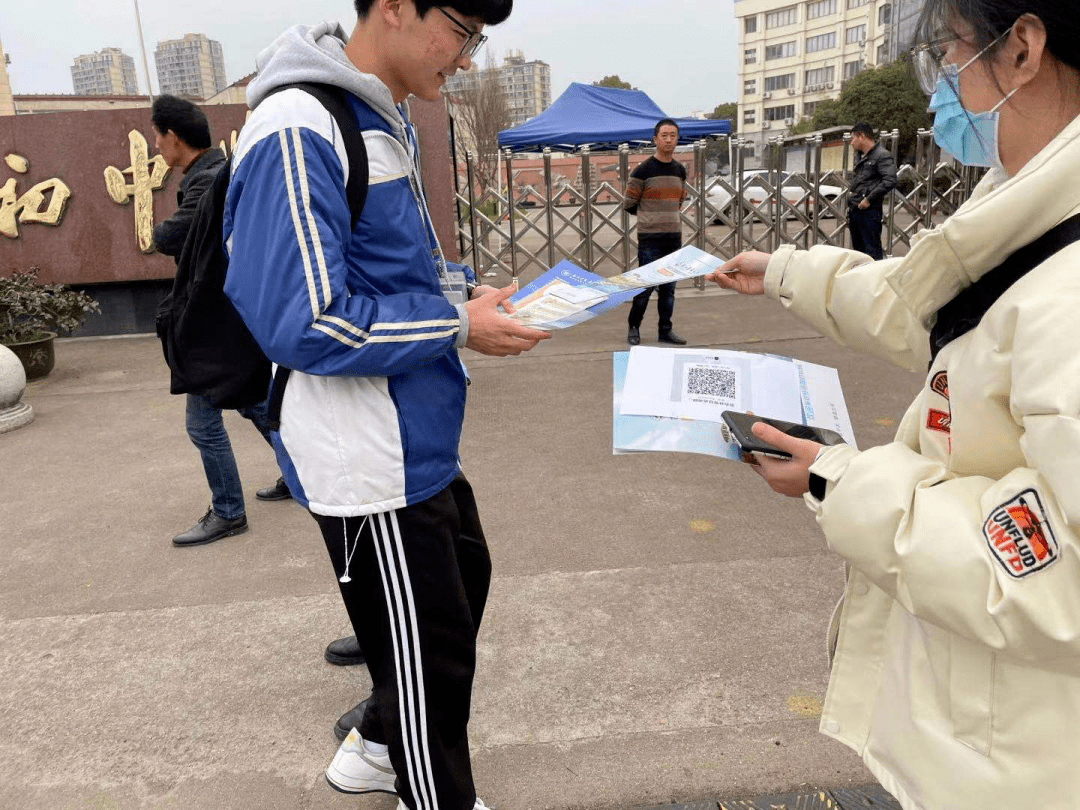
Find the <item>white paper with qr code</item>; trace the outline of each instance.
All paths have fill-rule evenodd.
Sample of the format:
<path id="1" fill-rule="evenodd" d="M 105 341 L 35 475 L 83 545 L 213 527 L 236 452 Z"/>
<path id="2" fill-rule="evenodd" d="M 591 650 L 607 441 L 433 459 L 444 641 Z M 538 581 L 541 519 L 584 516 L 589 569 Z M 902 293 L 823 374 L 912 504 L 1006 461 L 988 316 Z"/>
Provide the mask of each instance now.
<path id="1" fill-rule="evenodd" d="M 644 416 L 723 423 L 722 412 L 726 410 L 740 411 L 835 430 L 854 446 L 854 437 L 836 370 L 790 358 L 771 355 L 708 349 L 673 349 L 636 346 L 630 350 L 619 413 L 628 416 Z"/>

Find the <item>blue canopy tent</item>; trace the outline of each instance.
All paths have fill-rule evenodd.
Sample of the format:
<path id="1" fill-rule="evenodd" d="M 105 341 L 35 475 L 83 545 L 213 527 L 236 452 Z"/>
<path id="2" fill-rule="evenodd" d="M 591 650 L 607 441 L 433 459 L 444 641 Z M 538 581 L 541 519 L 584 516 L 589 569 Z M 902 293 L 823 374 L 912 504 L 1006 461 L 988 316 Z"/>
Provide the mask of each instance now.
<path id="1" fill-rule="evenodd" d="M 613 149 L 624 143 L 651 142 L 656 123 L 667 116 L 644 92 L 573 83 L 549 108 L 522 125 L 499 133 L 498 146 L 516 151 L 541 151 L 545 146 L 560 151 L 572 151 L 587 144 L 591 149 Z M 688 144 L 708 136 L 731 134 L 729 120 L 674 119 L 680 127 L 680 144 Z"/>

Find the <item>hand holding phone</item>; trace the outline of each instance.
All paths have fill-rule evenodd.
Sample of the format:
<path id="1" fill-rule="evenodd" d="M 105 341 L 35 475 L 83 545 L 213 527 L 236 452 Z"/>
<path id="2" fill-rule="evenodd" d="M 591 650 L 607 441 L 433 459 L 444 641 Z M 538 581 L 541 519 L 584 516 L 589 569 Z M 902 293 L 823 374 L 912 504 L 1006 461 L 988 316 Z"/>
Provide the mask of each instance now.
<path id="1" fill-rule="evenodd" d="M 721 415 L 735 439 L 743 450 L 743 459 L 753 465 L 752 469 L 765 480 L 775 492 L 791 497 L 801 497 L 809 490 L 809 469 L 814 463 L 822 445 L 840 444 L 844 439 L 834 431 L 728 411 Z M 773 444 L 763 440 L 752 432 L 753 425 L 759 422 L 764 426 L 757 429 L 766 435 Z"/>
<path id="2" fill-rule="evenodd" d="M 728 426 L 732 436 L 745 453 L 760 453 L 777 458 L 791 459 L 791 454 L 765 442 L 753 434 L 752 427 L 755 422 L 763 422 L 794 438 L 812 441 L 823 445 L 830 446 L 843 443 L 843 438 L 836 431 L 733 411 L 723 411 L 722 417 Z"/>

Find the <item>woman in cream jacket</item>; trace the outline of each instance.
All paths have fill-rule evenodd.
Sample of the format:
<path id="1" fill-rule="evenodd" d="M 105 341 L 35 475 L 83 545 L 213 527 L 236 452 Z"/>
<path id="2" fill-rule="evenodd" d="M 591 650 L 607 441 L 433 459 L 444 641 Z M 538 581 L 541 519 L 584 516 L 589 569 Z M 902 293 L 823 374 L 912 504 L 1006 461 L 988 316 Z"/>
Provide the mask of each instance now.
<path id="1" fill-rule="evenodd" d="M 773 298 L 834 340 L 920 372 L 929 366 L 925 386 L 904 417 L 894 443 L 860 452 L 844 445 L 826 449 L 758 424 L 758 437 L 794 455 L 790 462 L 765 457 L 755 469 L 779 493 L 806 498 L 832 550 L 848 562 L 849 572 L 821 731 L 854 749 L 907 810 L 1080 809 L 1080 241 L 1058 249 L 1005 289 L 971 330 L 938 337 L 944 307 L 1020 249 L 1080 213 L 1080 12 L 1063 0 L 926 0 L 922 65 L 940 73 L 935 100 L 951 91 L 964 109 L 952 124 L 974 127 L 963 143 L 995 164 L 968 202 L 942 226 L 924 235 L 906 257 L 873 262 L 863 254 L 831 247 L 741 254 L 711 276 L 722 287 Z M 949 141 L 939 105 L 940 139 Z"/>

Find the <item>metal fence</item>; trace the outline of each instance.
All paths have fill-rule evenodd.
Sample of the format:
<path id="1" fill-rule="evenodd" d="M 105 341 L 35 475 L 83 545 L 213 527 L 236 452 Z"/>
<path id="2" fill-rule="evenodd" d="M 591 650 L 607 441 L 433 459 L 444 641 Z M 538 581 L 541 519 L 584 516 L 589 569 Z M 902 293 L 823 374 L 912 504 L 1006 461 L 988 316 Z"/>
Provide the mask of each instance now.
<path id="1" fill-rule="evenodd" d="M 530 279 L 564 259 L 601 275 L 620 274 L 636 265 L 635 219 L 621 205 L 633 155 L 650 153 L 622 146 L 613 161 L 611 153 L 593 153 L 586 147 L 573 157 L 574 178 L 554 169 L 552 151 L 545 149 L 540 164 L 523 171 L 524 160 L 508 152 L 501 156 L 497 182 L 479 183 L 476 157 L 468 152 L 457 173 L 457 232 L 462 259 L 485 275 Z M 722 177 L 706 175 L 706 142 L 696 143 L 688 167 L 687 198 L 682 210 L 683 241 L 726 259 L 750 248 L 771 252 L 784 243 L 806 248 L 819 244 L 847 246 L 847 203 L 854 159 L 848 135 L 840 145 L 825 146 L 819 136 L 808 139 L 802 155 L 793 156 L 780 137 L 769 141 L 761 162 L 773 168 L 748 171 L 744 157 L 750 143 L 736 138 L 730 143 L 731 173 Z M 918 132 L 914 162 L 900 166 L 897 187 L 885 202 L 883 244 L 888 254 L 905 254 L 917 230 L 942 222 L 968 198 L 982 172 L 943 161 L 930 131 Z M 880 142 L 898 158 L 899 133 L 883 133 Z M 823 150 L 828 149 L 833 163 L 841 149 L 841 169 L 822 170 Z"/>

